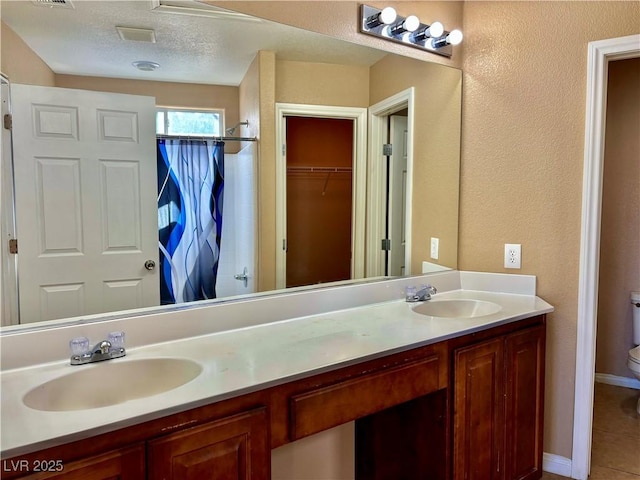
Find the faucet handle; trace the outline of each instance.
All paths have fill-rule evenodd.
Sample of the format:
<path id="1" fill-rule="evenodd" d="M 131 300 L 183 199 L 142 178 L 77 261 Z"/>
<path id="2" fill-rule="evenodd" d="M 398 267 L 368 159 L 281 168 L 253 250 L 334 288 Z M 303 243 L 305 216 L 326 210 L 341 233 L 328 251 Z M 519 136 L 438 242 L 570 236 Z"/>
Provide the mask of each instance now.
<path id="1" fill-rule="evenodd" d="M 70 340 L 69 344 L 71 352 L 73 356 L 81 356 L 85 354 L 89 353 L 90 349 L 89 339 L 86 337 L 77 337 Z"/>
<path id="2" fill-rule="evenodd" d="M 116 331 L 108 333 L 108 340 L 111 345 L 111 349 L 124 349 L 125 343 L 125 333 L 122 331 Z"/>
<path id="3" fill-rule="evenodd" d="M 405 289 L 405 300 L 408 302 L 415 302 L 417 298 L 417 290 L 415 286 L 406 286 Z"/>
<path id="4" fill-rule="evenodd" d="M 432 295 L 437 293 L 437 288 L 429 284 L 422 284 L 420 290 L 425 290 Z"/>

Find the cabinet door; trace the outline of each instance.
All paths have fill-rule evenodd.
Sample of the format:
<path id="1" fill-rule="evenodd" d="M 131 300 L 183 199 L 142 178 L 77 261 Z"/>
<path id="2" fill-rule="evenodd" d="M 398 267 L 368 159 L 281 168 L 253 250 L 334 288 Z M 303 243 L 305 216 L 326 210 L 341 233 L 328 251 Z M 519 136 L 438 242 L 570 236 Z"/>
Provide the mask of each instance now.
<path id="1" fill-rule="evenodd" d="M 500 338 L 495 340 L 485 342 L 456 350 L 454 362 L 454 452 L 453 467 L 455 480 L 495 480 L 504 478 L 503 458 L 504 444 L 504 413 L 503 404 L 504 382 L 504 339 Z"/>
<path id="2" fill-rule="evenodd" d="M 505 400 L 506 424 L 506 472 L 508 480 L 538 479 L 542 472 L 542 446 L 543 426 L 545 327 L 540 326 L 507 336 L 505 348 L 506 390 Z"/>
<path id="3" fill-rule="evenodd" d="M 268 479 L 270 474 L 270 453 L 268 445 L 268 421 L 266 407 L 261 407 L 250 411 L 171 434 L 148 442 L 148 480 L 257 480 Z"/>
<path id="4" fill-rule="evenodd" d="M 32 470 L 37 468 L 41 472 L 23 478 L 30 480 L 137 480 L 145 478 L 145 453 L 144 448 L 142 444 L 94 456 L 66 464 L 56 464 L 54 460 L 43 461 L 42 463 L 35 461 L 29 465 Z"/>

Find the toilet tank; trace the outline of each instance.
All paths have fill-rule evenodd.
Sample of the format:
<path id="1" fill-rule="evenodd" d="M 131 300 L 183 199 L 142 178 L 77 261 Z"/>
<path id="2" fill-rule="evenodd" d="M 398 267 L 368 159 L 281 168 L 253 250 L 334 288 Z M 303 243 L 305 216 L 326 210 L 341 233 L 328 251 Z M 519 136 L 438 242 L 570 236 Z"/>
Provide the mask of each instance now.
<path id="1" fill-rule="evenodd" d="M 633 341 L 634 345 L 640 345 L 640 292 L 631 292 L 630 301 L 631 299 L 633 314 Z"/>

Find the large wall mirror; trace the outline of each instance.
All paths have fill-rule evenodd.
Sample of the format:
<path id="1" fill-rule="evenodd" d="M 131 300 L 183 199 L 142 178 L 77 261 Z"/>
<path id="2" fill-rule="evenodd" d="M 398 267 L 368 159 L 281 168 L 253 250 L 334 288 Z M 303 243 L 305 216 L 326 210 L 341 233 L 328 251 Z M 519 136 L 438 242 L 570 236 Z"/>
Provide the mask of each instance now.
<path id="1" fill-rule="evenodd" d="M 97 321 L 117 315 L 190 307 L 162 300 L 160 273 L 174 271 L 174 265 L 162 260 L 168 247 L 158 246 L 158 231 L 175 221 L 186 199 L 159 207 L 159 192 L 174 176 L 163 170 L 156 123 L 158 107 L 222 111 L 217 137 L 224 139 L 224 198 L 217 256 L 216 300 L 267 294 L 281 288 L 314 288 L 321 284 L 421 273 L 424 269 L 457 268 L 461 93 L 462 71 L 439 64 L 426 62 L 188 0 L 33 2 L 4 0 L 0 3 L 3 112 L 12 109 L 13 131 L 2 130 L 2 217 L 2 333 L 12 333 L 24 328 L 46 328 L 77 321 Z M 80 160 L 92 155 L 67 148 L 65 141 L 95 123 L 97 144 L 109 144 L 110 151 L 99 150 L 94 168 Z M 87 253 L 93 237 L 100 250 L 93 258 Z M 151 170 L 133 161 L 135 156 L 150 160 Z M 216 144 L 209 141 L 207 156 L 216 159 Z M 9 241 L 18 236 L 18 254 L 11 253 Z M 154 62 L 158 68 L 142 63 L 142 70 L 133 67 L 136 61 Z M 432 252 L 432 239 L 438 239 L 438 252 Z M 131 271 L 115 273 L 118 264 Z M 391 154 L 382 144 L 393 144 Z"/>

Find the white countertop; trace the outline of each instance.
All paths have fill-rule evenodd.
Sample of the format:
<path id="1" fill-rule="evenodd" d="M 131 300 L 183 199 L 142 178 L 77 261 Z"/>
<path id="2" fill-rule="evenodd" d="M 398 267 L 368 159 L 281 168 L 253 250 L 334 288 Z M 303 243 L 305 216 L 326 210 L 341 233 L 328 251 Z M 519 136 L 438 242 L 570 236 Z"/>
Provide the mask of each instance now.
<path id="1" fill-rule="evenodd" d="M 39 411 L 25 406 L 22 401 L 25 394 L 35 387 L 55 378 L 84 369 L 98 369 L 106 363 L 70 367 L 68 360 L 7 370 L 1 373 L 1 448 L 4 459 L 103 433 L 290 381 L 299 378 L 397 352 L 414 348 L 552 311 L 553 307 L 535 295 L 512 294 L 460 289 L 439 293 L 432 300 L 467 298 L 498 303 L 502 308 L 498 313 L 469 319 L 436 318 L 418 314 L 412 310 L 413 304 L 398 300 L 268 323 L 128 349 L 126 357 L 107 362 L 129 362 L 139 359 L 165 357 L 192 359 L 203 367 L 202 373 L 189 383 L 167 392 L 106 407 L 66 412 Z"/>

